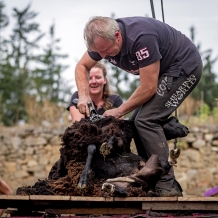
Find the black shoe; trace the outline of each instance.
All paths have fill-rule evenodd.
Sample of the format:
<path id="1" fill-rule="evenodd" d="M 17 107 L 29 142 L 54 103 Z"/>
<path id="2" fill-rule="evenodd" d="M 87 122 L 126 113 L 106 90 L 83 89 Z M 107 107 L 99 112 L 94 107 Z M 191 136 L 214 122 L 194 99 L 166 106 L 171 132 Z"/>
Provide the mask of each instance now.
<path id="1" fill-rule="evenodd" d="M 165 135 L 167 140 L 171 140 L 172 139 L 184 137 L 188 135 L 189 134 L 189 130 L 188 127 L 187 127 L 179 122 L 179 121 L 176 117 L 172 116 L 162 123 L 163 128 L 164 132 Z"/>
<path id="2" fill-rule="evenodd" d="M 176 196 L 181 197 L 183 196 L 182 191 L 182 189 L 179 183 L 178 183 L 175 179 L 171 190 L 170 191 L 168 190 L 157 188 L 155 190 L 156 195 L 159 197 L 172 197 Z"/>

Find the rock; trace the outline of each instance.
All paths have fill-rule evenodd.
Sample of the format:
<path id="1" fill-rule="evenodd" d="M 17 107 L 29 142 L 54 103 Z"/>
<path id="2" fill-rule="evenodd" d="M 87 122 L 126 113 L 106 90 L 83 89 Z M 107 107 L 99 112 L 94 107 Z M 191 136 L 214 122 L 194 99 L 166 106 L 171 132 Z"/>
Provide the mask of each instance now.
<path id="1" fill-rule="evenodd" d="M 48 141 L 44 138 L 40 137 L 34 137 L 30 136 L 26 138 L 24 142 L 26 146 L 41 145 L 41 144 L 45 145 L 47 142 Z"/>
<path id="2" fill-rule="evenodd" d="M 22 178 L 28 178 L 29 177 L 29 173 L 25 171 L 21 170 L 23 171 L 18 171 L 14 173 L 14 177 L 17 179 L 18 178 L 24 179 Z"/>
<path id="3" fill-rule="evenodd" d="M 16 150 L 18 150 L 20 147 L 22 143 L 22 141 L 20 137 L 14 136 L 16 137 L 12 137 L 11 141 L 12 145 L 12 147 Z"/>
<path id="4" fill-rule="evenodd" d="M 212 147 L 211 150 L 215 152 L 217 152 L 218 151 L 218 147 Z"/>
<path id="5" fill-rule="evenodd" d="M 178 160 L 181 165 L 181 167 L 197 168 L 201 168 L 203 163 L 202 163 L 201 159 L 201 155 L 200 154 L 197 150 L 191 149 L 186 149 L 188 150 L 183 150 L 181 154 L 179 155 L 181 156 L 179 160 Z"/>
<path id="6" fill-rule="evenodd" d="M 217 146 L 218 148 L 218 140 L 213 140 L 212 143 L 213 146 Z"/>
<path id="7" fill-rule="evenodd" d="M 38 165 L 37 161 L 33 160 L 29 160 L 27 163 L 27 167 L 34 167 Z"/>
<path id="8" fill-rule="evenodd" d="M 196 169 L 191 169 L 187 171 L 187 177 L 189 181 L 196 181 L 197 180 L 198 172 Z"/>
<path id="9" fill-rule="evenodd" d="M 17 171 L 17 164 L 14 162 L 7 162 L 6 166 L 7 164 L 7 169 L 8 173 L 13 173 Z"/>
<path id="10" fill-rule="evenodd" d="M 208 133 L 209 133 L 209 129 L 207 128 L 201 128 L 201 132 L 205 134 Z"/>
<path id="11" fill-rule="evenodd" d="M 204 139 L 208 142 L 211 142 L 214 136 L 213 134 L 208 133 L 204 135 Z"/>
<path id="12" fill-rule="evenodd" d="M 192 145 L 194 148 L 199 149 L 201 147 L 207 146 L 206 145 L 206 144 L 205 140 L 201 139 L 197 139 Z"/>
<path id="13" fill-rule="evenodd" d="M 196 136 L 195 138 L 194 134 L 189 133 L 184 139 L 187 143 L 192 143 L 196 140 Z"/>
<path id="14" fill-rule="evenodd" d="M 49 140 L 51 141 L 49 141 L 51 145 L 60 145 L 61 144 L 61 140 L 60 136 L 54 136 Z"/>

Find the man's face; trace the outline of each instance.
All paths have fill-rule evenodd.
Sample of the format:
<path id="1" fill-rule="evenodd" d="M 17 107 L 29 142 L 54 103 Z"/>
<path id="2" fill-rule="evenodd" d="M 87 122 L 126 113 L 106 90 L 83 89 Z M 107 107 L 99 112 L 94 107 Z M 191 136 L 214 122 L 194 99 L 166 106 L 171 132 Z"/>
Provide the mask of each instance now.
<path id="1" fill-rule="evenodd" d="M 122 38 L 120 32 L 117 31 L 115 34 L 115 38 L 116 37 L 114 41 L 113 40 L 109 40 L 99 36 L 95 38 L 95 44 L 92 49 L 92 51 L 99 53 L 102 58 L 104 58 L 108 55 L 109 56 L 115 56 L 120 52 L 122 45 Z"/>

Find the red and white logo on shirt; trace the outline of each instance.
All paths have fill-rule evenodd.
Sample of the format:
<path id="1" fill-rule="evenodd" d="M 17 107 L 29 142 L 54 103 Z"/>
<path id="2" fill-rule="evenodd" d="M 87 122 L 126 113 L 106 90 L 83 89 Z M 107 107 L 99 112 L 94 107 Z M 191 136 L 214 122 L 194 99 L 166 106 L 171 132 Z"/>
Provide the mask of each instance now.
<path id="1" fill-rule="evenodd" d="M 144 48 L 137 51 L 135 52 L 137 53 L 135 53 L 138 60 L 139 61 L 140 61 L 149 57 L 150 55 L 149 54 L 149 50 L 148 52 L 147 47 Z"/>

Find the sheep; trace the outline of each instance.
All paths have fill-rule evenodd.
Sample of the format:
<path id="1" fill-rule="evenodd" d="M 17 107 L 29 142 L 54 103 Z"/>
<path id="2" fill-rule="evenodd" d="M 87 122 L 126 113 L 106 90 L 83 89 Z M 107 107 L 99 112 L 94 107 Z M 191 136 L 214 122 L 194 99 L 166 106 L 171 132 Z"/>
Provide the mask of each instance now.
<path id="1" fill-rule="evenodd" d="M 111 116 L 93 122 L 87 118 L 75 123 L 66 129 L 62 137 L 62 145 L 60 149 L 60 158 L 51 169 L 47 179 L 38 181 L 32 186 L 21 187 L 17 189 L 17 194 L 25 195 L 36 194 L 62 195 L 81 196 L 79 195 L 88 196 L 147 196 L 150 190 L 154 189 L 156 183 L 163 173 L 168 173 L 168 169 L 163 167 L 165 163 L 160 163 L 158 155 L 154 154 L 147 161 L 138 155 L 132 153 L 130 147 L 131 141 L 133 136 L 132 121 L 115 119 Z"/>

